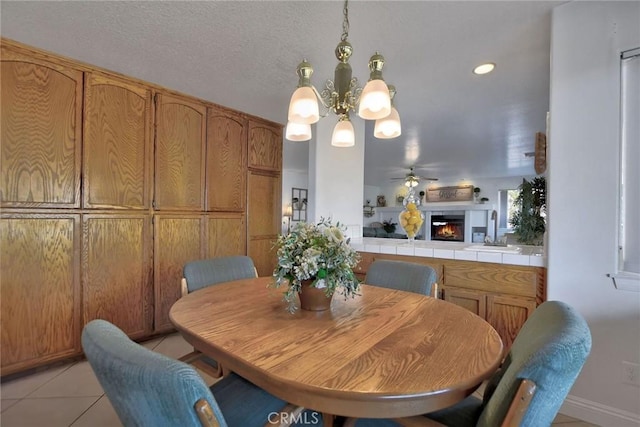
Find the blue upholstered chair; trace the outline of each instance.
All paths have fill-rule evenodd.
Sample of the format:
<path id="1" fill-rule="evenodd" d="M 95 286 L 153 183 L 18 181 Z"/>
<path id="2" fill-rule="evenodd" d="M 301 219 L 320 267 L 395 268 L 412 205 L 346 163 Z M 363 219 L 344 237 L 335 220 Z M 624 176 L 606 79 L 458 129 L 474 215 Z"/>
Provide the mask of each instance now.
<path id="1" fill-rule="evenodd" d="M 251 258 L 247 256 L 227 256 L 188 262 L 183 268 L 182 291 L 183 296 L 187 294 L 209 286 L 224 282 L 257 277 L 257 271 Z M 220 378 L 223 374 L 222 366 L 212 359 L 204 355 L 195 349 L 194 351 L 180 358 L 181 361 L 192 364 L 206 373 L 215 378 Z"/>
<path id="2" fill-rule="evenodd" d="M 401 261 L 383 260 L 375 260 L 369 267 L 364 282 L 365 284 L 388 288 L 391 289 L 407 291 L 425 295 L 437 296 L 437 273 L 432 267 L 425 265 Z"/>
<path id="3" fill-rule="evenodd" d="M 174 427 L 209 426 L 249 427 L 254 426 L 277 425 L 276 414 L 290 408 L 281 400 L 234 374 L 227 375 L 209 389 L 193 367 L 150 350 L 133 342 L 117 327 L 105 320 L 94 320 L 86 325 L 82 334 L 82 347 L 89 362 L 108 398 L 124 426 Z M 315 415 L 298 419 L 316 421 L 319 426 L 322 417 Z"/>
<path id="4" fill-rule="evenodd" d="M 382 427 L 404 425 L 415 425 L 459 427 L 479 426 L 484 427 L 509 426 L 535 427 L 551 425 L 583 366 L 591 348 L 591 335 L 586 320 L 574 309 L 561 301 L 547 301 L 540 305 L 522 327 L 501 367 L 488 382 L 482 400 L 472 396 L 453 406 L 421 417 L 393 420 L 351 420 L 348 424 L 363 427 Z"/>
<path id="5" fill-rule="evenodd" d="M 257 277 L 256 269 L 251 258 L 247 256 L 227 256 L 188 262 L 183 269 L 183 293 L 190 293 L 205 287 L 224 282 Z"/>

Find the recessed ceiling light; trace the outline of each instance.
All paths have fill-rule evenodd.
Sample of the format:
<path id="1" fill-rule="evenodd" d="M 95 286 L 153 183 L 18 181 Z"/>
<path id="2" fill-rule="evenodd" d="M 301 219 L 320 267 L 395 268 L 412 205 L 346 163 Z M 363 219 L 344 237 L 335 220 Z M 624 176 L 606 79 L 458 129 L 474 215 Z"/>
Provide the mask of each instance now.
<path id="1" fill-rule="evenodd" d="M 488 73 L 492 71 L 495 67 L 495 63 L 484 63 L 474 68 L 473 73 L 479 75 L 487 74 Z"/>

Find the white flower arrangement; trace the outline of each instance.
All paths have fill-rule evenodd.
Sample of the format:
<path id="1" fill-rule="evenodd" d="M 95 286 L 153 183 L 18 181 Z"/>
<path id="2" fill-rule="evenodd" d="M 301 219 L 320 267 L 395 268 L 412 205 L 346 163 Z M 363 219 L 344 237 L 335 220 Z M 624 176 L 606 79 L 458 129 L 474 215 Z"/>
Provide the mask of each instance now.
<path id="1" fill-rule="evenodd" d="M 274 279 L 273 285 L 277 287 L 284 285 L 289 286 L 284 294 L 284 299 L 288 304 L 289 311 L 293 312 L 297 309 L 295 295 L 300 292 L 302 280 L 313 280 L 312 287 L 324 289 L 327 295 L 338 292 L 346 297 L 354 297 L 359 290 L 360 282 L 352 271 L 359 261 L 359 254 L 349 245 L 349 241 L 344 234 L 345 229 L 339 222 L 334 225 L 330 220 L 322 218 L 317 224 L 305 223 L 298 223 L 288 235 L 280 235 L 276 241 L 278 264 L 273 273 Z"/>

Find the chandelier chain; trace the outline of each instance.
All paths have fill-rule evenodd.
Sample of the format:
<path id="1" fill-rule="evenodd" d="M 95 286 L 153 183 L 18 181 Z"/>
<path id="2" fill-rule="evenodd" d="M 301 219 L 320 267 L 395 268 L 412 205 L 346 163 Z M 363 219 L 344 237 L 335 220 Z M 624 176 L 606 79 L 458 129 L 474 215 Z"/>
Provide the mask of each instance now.
<path id="1" fill-rule="evenodd" d="M 341 37 L 341 41 L 346 41 L 348 37 L 349 26 L 348 9 L 348 0 L 345 0 L 343 11 L 344 16 L 343 25 L 343 32 Z"/>

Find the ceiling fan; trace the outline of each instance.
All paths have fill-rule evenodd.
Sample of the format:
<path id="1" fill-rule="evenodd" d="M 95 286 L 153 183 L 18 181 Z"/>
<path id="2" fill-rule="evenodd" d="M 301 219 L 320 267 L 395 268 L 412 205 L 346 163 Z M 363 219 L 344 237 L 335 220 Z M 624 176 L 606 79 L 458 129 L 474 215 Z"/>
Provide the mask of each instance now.
<path id="1" fill-rule="evenodd" d="M 417 186 L 420 180 L 431 181 L 437 181 L 439 178 L 426 177 L 417 175 L 414 171 L 414 167 L 410 167 L 410 171 L 404 176 L 406 177 L 401 177 L 391 178 L 391 180 L 404 180 L 406 186 L 411 188 Z"/>

